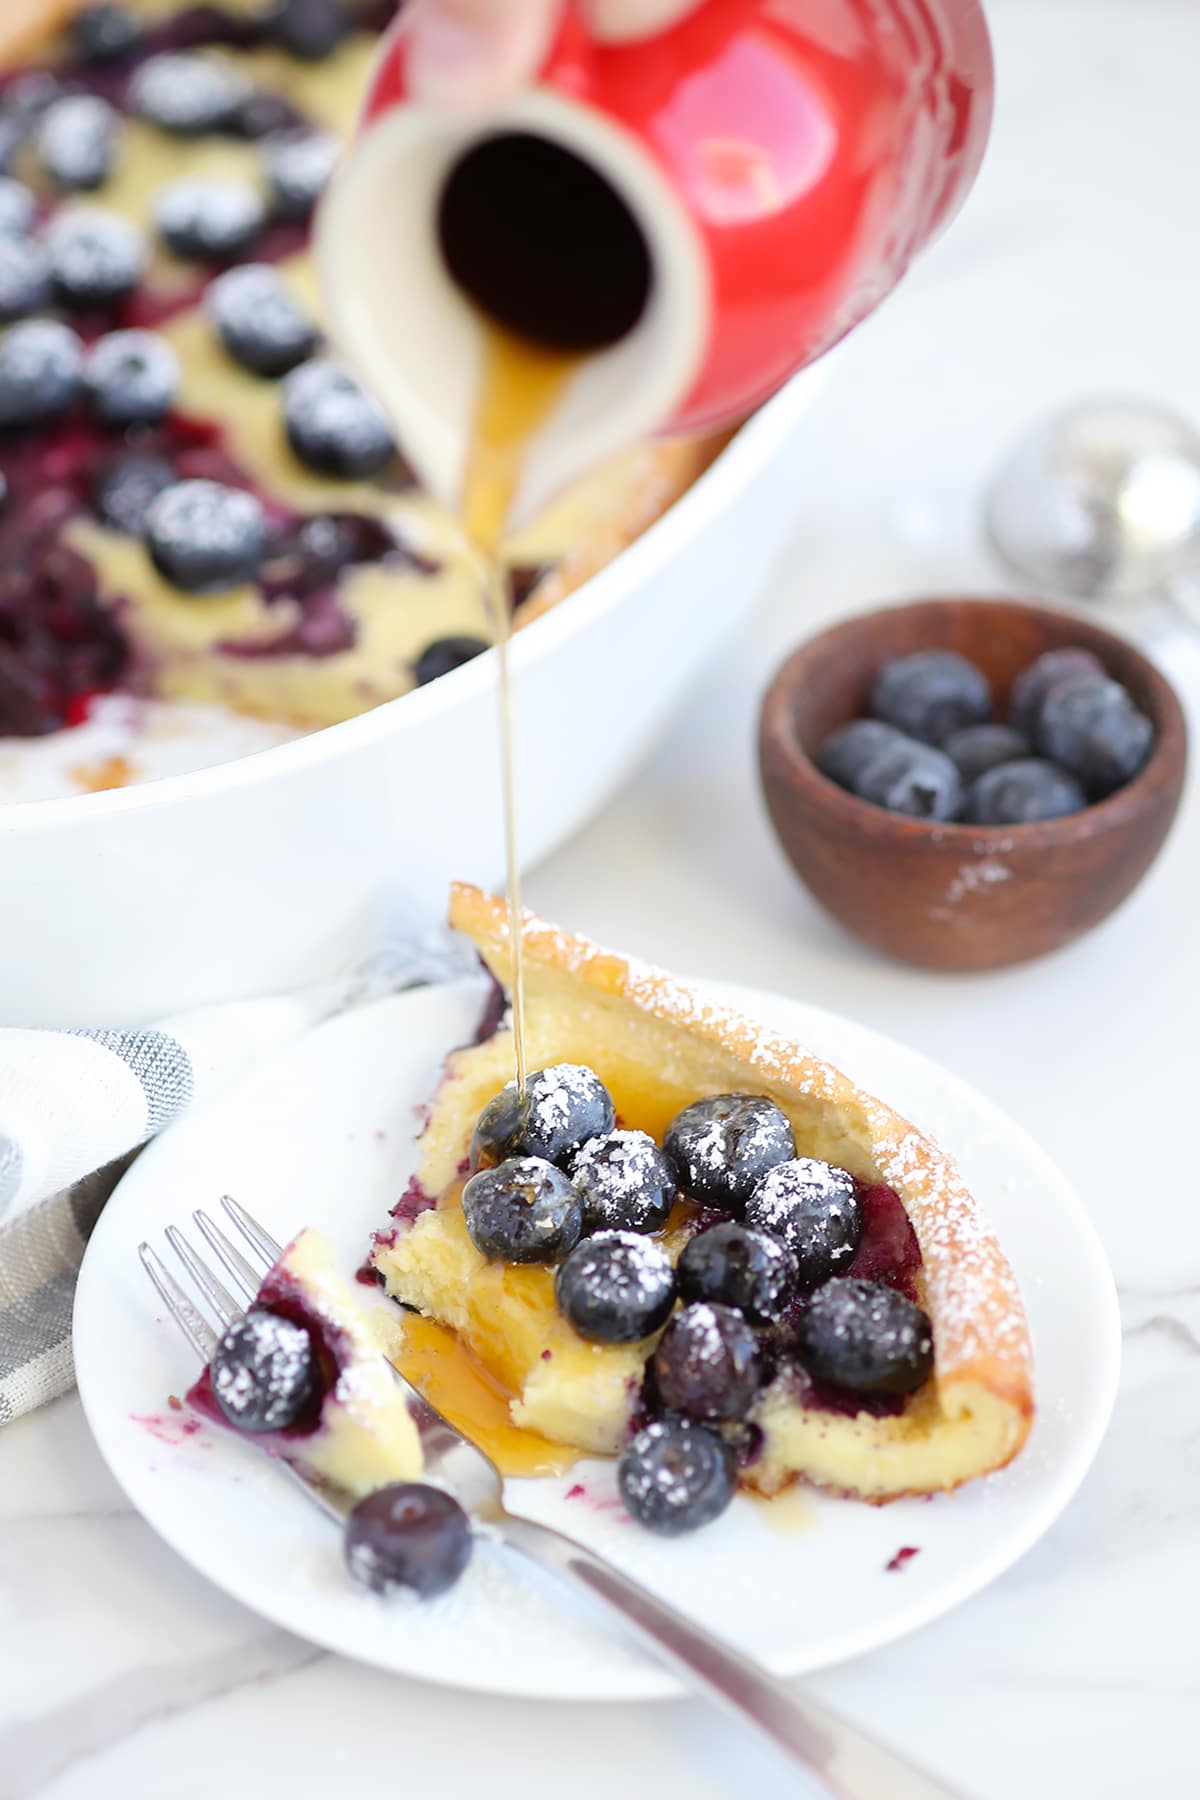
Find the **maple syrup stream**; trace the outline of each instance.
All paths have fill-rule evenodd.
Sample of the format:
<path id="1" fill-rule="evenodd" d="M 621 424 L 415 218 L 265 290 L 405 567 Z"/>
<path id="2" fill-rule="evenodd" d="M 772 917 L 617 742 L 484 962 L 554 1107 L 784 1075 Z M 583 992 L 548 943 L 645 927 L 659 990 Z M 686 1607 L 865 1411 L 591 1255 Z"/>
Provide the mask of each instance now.
<path id="1" fill-rule="evenodd" d="M 579 355 L 547 350 L 485 319 L 483 327 L 483 363 L 472 445 L 466 466 L 461 507 L 463 528 L 480 559 L 485 604 L 499 665 L 500 743 L 506 854 L 506 884 L 512 964 L 511 1003 L 518 1092 L 523 1093 L 526 1079 L 524 1028 L 524 975 L 517 828 L 512 692 L 510 663 L 511 609 L 508 581 L 499 548 L 520 480 L 526 449 L 557 403 L 581 359 Z"/>

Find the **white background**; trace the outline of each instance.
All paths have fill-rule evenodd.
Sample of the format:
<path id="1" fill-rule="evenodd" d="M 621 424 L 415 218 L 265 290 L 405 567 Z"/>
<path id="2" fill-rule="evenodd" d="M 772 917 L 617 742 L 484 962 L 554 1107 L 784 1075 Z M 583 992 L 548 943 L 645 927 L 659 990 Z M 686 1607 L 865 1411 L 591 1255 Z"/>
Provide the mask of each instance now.
<path id="1" fill-rule="evenodd" d="M 1200 991 L 1194 942 L 1200 880 L 1194 796 L 1157 868 L 1124 912 L 1083 943 L 1038 966 L 987 977 L 941 978 L 889 966 L 846 939 L 797 888 L 763 820 L 753 764 L 753 715 L 780 655 L 825 616 L 888 597 L 1001 585 L 973 530 L 978 489 L 1010 437 L 1039 412 L 1086 393 L 1126 391 L 1166 400 L 1200 418 L 1200 7 L 1188 0 L 1001 0 L 993 6 L 1000 94 L 994 145 L 976 194 L 947 238 L 849 347 L 813 415 L 808 455 L 796 458 L 793 544 L 742 643 L 696 692 L 656 758 L 611 808 L 527 882 L 529 903 L 575 927 L 682 969 L 774 987 L 866 1020 L 951 1064 L 1030 1127 L 1076 1182 L 1092 1210 L 1118 1274 L 1126 1325 L 1124 1389 L 1108 1441 L 1080 1497 L 1048 1538 L 989 1593 L 904 1644 L 811 1681 L 818 1696 L 910 1750 L 978 1800 L 1195 1795 L 1196 1596 L 1200 1589 L 1200 1249 L 1192 1129 Z M 168 1799 L 260 1790 L 300 1797 L 368 1791 L 592 1800 L 797 1794 L 801 1789 L 696 1703 L 605 1710 L 496 1702 L 388 1680 L 270 1630 L 193 1577 L 128 1511 L 93 1450 L 75 1401 L 64 1401 L 0 1436 L 0 1800 L 102 1800 L 135 1792 Z M 1200 695 L 1200 643 L 1181 637 L 1161 647 L 1195 718 Z"/>

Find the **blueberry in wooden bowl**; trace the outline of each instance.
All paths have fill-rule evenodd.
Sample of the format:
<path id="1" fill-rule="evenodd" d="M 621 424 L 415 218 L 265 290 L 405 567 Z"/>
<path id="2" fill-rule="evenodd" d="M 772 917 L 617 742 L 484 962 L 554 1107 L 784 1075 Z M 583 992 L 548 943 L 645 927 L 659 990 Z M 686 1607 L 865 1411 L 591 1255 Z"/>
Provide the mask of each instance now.
<path id="1" fill-rule="evenodd" d="M 851 617 L 801 646 L 781 665 L 764 698 L 759 725 L 760 771 L 767 808 L 784 851 L 810 892 L 847 930 L 901 961 L 947 971 L 985 970 L 1030 960 L 1066 945 L 1099 923 L 1130 895 L 1156 858 L 1178 809 L 1186 765 L 1186 729 L 1180 701 L 1160 671 L 1133 644 L 1078 615 L 1006 598 L 947 598 L 916 601 Z"/>

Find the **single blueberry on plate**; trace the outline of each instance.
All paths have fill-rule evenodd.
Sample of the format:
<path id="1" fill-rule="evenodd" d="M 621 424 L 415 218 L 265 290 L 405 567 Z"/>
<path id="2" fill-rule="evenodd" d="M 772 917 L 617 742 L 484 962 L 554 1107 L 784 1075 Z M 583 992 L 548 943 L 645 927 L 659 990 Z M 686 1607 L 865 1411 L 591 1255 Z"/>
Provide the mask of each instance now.
<path id="1" fill-rule="evenodd" d="M 676 1536 L 709 1524 L 728 1508 L 737 1487 L 734 1454 L 718 1435 L 684 1419 L 668 1419 L 651 1423 L 634 1436 L 618 1463 L 618 1487 L 628 1512 L 642 1525 L 662 1536 Z"/>
<path id="2" fill-rule="evenodd" d="M 108 308 L 134 291 L 145 267 L 148 254 L 145 238 L 135 226 L 118 213 L 100 207 L 81 206 L 66 208 L 52 218 L 44 235 L 57 297 L 70 309 Z"/>
<path id="3" fill-rule="evenodd" d="M 732 1220 L 719 1223 L 699 1233 L 683 1248 L 676 1269 L 679 1294 L 684 1301 L 706 1301 L 734 1309 L 755 1325 L 769 1325 L 778 1319 L 799 1289 L 799 1269 L 795 1255 L 782 1241 Z"/>
<path id="4" fill-rule="evenodd" d="M 320 1376 L 312 1338 L 306 1329 L 262 1307 L 254 1306 L 225 1330 L 210 1360 L 209 1374 L 215 1402 L 228 1423 L 246 1433 L 276 1432 L 293 1427 L 313 1408 L 319 1394 Z"/>
<path id="5" fill-rule="evenodd" d="M 1032 747 L 1024 735 L 1009 725 L 988 723 L 966 727 L 950 735 L 944 746 L 945 753 L 954 763 L 964 784 L 969 784 L 990 769 L 1032 755 Z"/>
<path id="6" fill-rule="evenodd" d="M 742 1094 L 723 1094 L 699 1100 L 683 1108 L 669 1124 L 662 1145 L 675 1168 L 680 1188 L 697 1204 L 740 1215 L 756 1185 L 771 1167 L 795 1155 L 794 1133 L 788 1118 L 776 1104 L 765 1097 Z"/>
<path id="7" fill-rule="evenodd" d="M 177 478 L 171 463 L 162 456 L 145 452 L 131 452 L 106 463 L 97 477 L 92 492 L 92 505 L 100 522 L 108 528 L 133 537 L 144 535 L 147 510 L 158 494 L 176 483 Z"/>
<path id="8" fill-rule="evenodd" d="M 169 342 L 154 332 L 142 330 L 113 331 L 99 339 L 88 351 L 84 366 L 84 382 L 92 412 L 102 423 L 116 427 L 159 422 L 170 410 L 177 395 L 181 377 L 179 361 Z"/>
<path id="9" fill-rule="evenodd" d="M 299 459 L 317 472 L 337 477 L 361 478 L 377 473 L 393 458 L 395 446 L 386 419 L 376 402 L 363 391 L 348 372 L 326 359 L 316 358 L 295 368 L 283 381 L 284 422 L 289 443 Z"/>
<path id="10" fill-rule="evenodd" d="M 662 1229 L 670 1215 L 677 1193 L 674 1166 L 648 1133 L 638 1130 L 620 1129 L 587 1140 L 571 1162 L 570 1174 L 583 1203 L 586 1232 L 608 1229 L 647 1233 Z"/>
<path id="11" fill-rule="evenodd" d="M 965 815 L 970 822 L 985 825 L 1028 824 L 1061 817 L 1083 810 L 1087 804 L 1087 795 L 1072 773 L 1042 758 L 1028 757 L 991 769 L 983 774 L 968 790 Z"/>
<path id="12" fill-rule="evenodd" d="M 951 733 L 967 725 L 985 722 L 992 717 L 992 697 L 987 679 L 978 667 L 956 652 L 936 649 L 916 652 L 886 664 L 875 678 L 870 695 L 870 710 L 875 717 L 893 725 L 908 736 L 940 746 Z"/>
<path id="13" fill-rule="evenodd" d="M 545 1159 L 523 1154 L 477 1172 L 464 1185 L 461 1202 L 468 1235 L 487 1260 L 514 1263 L 546 1263 L 558 1261 L 574 1248 L 582 1233 L 582 1203 L 566 1175 Z"/>
<path id="14" fill-rule="evenodd" d="M 48 320 L 32 320 L 12 326 L 0 339 L 0 429 L 42 423 L 61 416 L 77 402 L 81 387 L 83 346 L 78 336 L 64 324 Z"/>
<path id="15" fill-rule="evenodd" d="M 1082 647 L 1066 647 L 1044 653 L 1016 677 L 1009 694 L 1009 716 L 1011 724 L 1031 740 L 1035 737 L 1042 707 L 1051 689 L 1063 681 L 1081 675 L 1103 676 L 1107 673 L 1098 657 Z"/>
<path id="16" fill-rule="evenodd" d="M 289 289 L 278 270 L 268 264 L 245 264 L 220 275 L 207 289 L 205 300 L 221 342 L 235 360 L 255 373 L 270 377 L 283 375 L 312 354 L 320 337 L 318 327 Z"/>
<path id="17" fill-rule="evenodd" d="M 880 720 L 855 719 L 835 730 L 822 741 L 816 756 L 817 765 L 828 778 L 849 791 L 857 791 L 857 783 L 868 764 L 882 751 L 904 740 L 896 728 Z"/>
<path id="18" fill-rule="evenodd" d="M 813 1296 L 797 1324 L 797 1347 L 804 1366 L 817 1380 L 864 1395 L 904 1395 L 915 1391 L 927 1380 L 933 1369 L 933 1336 L 929 1318 L 922 1309 L 882 1282 L 840 1277 L 825 1284 Z"/>
<path id="19" fill-rule="evenodd" d="M 437 639 L 424 649 L 414 665 L 414 677 L 418 685 L 422 686 L 461 666 L 491 648 L 488 641 L 465 635 Z"/>
<path id="20" fill-rule="evenodd" d="M 266 209 L 259 192 L 247 181 L 186 176 L 160 189 L 154 206 L 154 220 L 161 239 L 174 254 L 186 260 L 221 263 L 237 257 L 251 245 L 266 223 Z"/>
<path id="21" fill-rule="evenodd" d="M 69 26 L 70 39 L 75 55 L 81 63 L 102 66 L 121 61 L 138 47 L 142 37 L 142 26 L 130 11 L 120 5 L 106 3 L 86 6 L 72 16 Z"/>
<path id="22" fill-rule="evenodd" d="M 0 324 L 20 319 L 49 305 L 54 297 L 49 254 L 42 244 L 31 238 L 5 234 L 0 236 Z"/>
<path id="23" fill-rule="evenodd" d="M 1074 773 L 1093 797 L 1102 798 L 1127 782 L 1145 763 L 1154 741 L 1154 726 L 1124 686 L 1107 678 L 1082 674 L 1052 686 L 1041 708 L 1037 734 L 1038 747 L 1044 755 Z"/>
<path id="24" fill-rule="evenodd" d="M 675 1274 L 666 1251 L 658 1244 L 630 1231 L 606 1230 L 584 1239 L 570 1252 L 558 1270 L 555 1288 L 558 1310 L 582 1338 L 597 1343 L 630 1343 L 640 1341 L 659 1329 L 669 1318 L 675 1299 Z"/>
<path id="25" fill-rule="evenodd" d="M 285 219 L 302 220 L 310 214 L 326 184 L 340 152 L 340 142 L 333 134 L 306 128 L 299 128 L 268 137 L 262 145 L 262 157 L 276 212 Z"/>
<path id="26" fill-rule="evenodd" d="M 962 782 L 956 767 L 945 753 L 923 742 L 902 740 L 875 757 L 860 774 L 855 792 L 863 799 L 892 812 L 919 819 L 945 821 L 955 819 L 962 804 Z"/>
<path id="27" fill-rule="evenodd" d="M 575 1155 L 589 1139 L 608 1135 L 615 1123 L 615 1108 L 609 1092 L 594 1071 L 582 1065 L 561 1063 L 529 1073 L 522 1093 L 512 1081 L 485 1105 L 476 1122 L 469 1150 L 472 1169 L 493 1165 L 511 1156 L 539 1157 L 568 1171 Z"/>
<path id="28" fill-rule="evenodd" d="M 657 1346 L 652 1361 L 654 1384 L 664 1409 L 701 1421 L 720 1421 L 745 1417 L 764 1379 L 764 1361 L 759 1339 L 745 1319 L 729 1307 L 701 1302 L 688 1305 L 671 1320 Z"/>
<path id="29" fill-rule="evenodd" d="M 33 224 L 37 208 L 36 198 L 32 190 L 24 183 L 8 176 L 0 176 L 0 237 L 23 237 Z"/>
<path id="30" fill-rule="evenodd" d="M 290 54 L 303 60 L 316 61 L 325 58 L 336 48 L 348 30 L 348 22 L 336 0 L 277 0 L 264 17 L 263 24 L 269 37 Z"/>
<path id="31" fill-rule="evenodd" d="M 746 1223 L 787 1245 L 796 1259 L 800 1286 L 806 1292 L 850 1264 L 862 1238 L 862 1217 L 854 1177 L 846 1170 L 817 1159 L 798 1158 L 778 1164 L 757 1186 L 746 1207 Z"/>
<path id="32" fill-rule="evenodd" d="M 162 575 L 179 589 L 194 594 L 215 593 L 254 579 L 265 555 L 269 536 L 264 508 L 253 494 L 207 479 L 191 479 L 178 482 L 157 495 L 146 510 L 145 537 L 150 556 Z"/>
<path id="33" fill-rule="evenodd" d="M 102 186 L 112 172 L 115 163 L 122 120 L 113 106 L 97 95 L 73 94 L 56 101 L 41 116 L 36 129 L 35 142 L 42 168 L 59 186 L 80 190 L 92 190 Z"/>
<path id="34" fill-rule="evenodd" d="M 459 1579 L 471 1557 L 473 1539 L 469 1518 L 457 1501 L 442 1489 L 421 1483 L 393 1483 L 377 1489 L 358 1502 L 346 1521 L 343 1552 L 351 1578 L 377 1594 L 386 1595 L 404 1587 L 428 1600 L 448 1589 Z"/>
<path id="35" fill-rule="evenodd" d="M 134 71 L 125 96 L 128 109 L 174 135 L 196 136 L 220 130 L 229 124 L 251 88 L 246 78 L 229 64 L 189 50 L 156 54 Z"/>

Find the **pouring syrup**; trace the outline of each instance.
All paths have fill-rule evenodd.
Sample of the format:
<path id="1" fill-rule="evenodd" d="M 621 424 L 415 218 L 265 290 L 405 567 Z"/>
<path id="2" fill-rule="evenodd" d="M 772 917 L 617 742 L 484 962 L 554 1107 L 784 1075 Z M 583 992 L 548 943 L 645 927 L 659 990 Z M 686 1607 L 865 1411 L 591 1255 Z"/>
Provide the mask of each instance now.
<path id="1" fill-rule="evenodd" d="M 523 1093 L 527 1071 L 511 666 L 511 601 L 500 547 L 520 485 L 526 454 L 588 356 L 618 342 L 638 320 L 648 299 L 652 274 L 649 252 L 637 222 L 607 182 L 573 153 L 531 134 L 505 132 L 472 147 L 450 173 L 440 202 L 438 228 L 446 266 L 479 313 L 483 350 L 472 434 L 459 503 L 460 522 L 478 560 L 486 611 L 498 659 L 501 771 L 512 973 L 511 1000 L 517 1087 Z"/>

